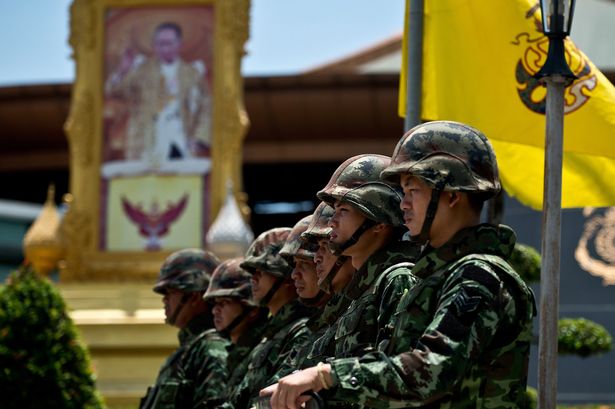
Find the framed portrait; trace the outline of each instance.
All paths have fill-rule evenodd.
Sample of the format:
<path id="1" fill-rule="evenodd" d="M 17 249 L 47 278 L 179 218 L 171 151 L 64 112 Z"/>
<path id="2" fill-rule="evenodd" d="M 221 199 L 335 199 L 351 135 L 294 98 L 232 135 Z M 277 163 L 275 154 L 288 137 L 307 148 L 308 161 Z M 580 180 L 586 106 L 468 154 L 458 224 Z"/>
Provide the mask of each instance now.
<path id="1" fill-rule="evenodd" d="M 70 114 L 65 126 L 69 140 L 72 201 L 63 223 L 68 250 L 61 276 L 63 281 L 80 280 L 151 279 L 166 256 L 172 251 L 189 247 L 204 247 L 207 230 L 220 207 L 229 181 L 238 192 L 241 188 L 241 150 L 248 123 L 243 106 L 243 88 L 240 65 L 248 35 L 249 0 L 75 0 L 71 7 L 71 45 L 73 49 L 77 75 L 73 90 Z"/>

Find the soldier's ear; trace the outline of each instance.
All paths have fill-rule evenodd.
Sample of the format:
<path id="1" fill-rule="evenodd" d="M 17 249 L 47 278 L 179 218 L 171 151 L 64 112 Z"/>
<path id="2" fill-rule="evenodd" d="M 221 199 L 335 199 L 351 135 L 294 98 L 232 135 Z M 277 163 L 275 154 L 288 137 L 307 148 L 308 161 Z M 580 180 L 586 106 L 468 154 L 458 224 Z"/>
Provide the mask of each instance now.
<path id="1" fill-rule="evenodd" d="M 451 208 L 455 207 L 460 201 L 461 199 L 461 194 L 458 192 L 453 191 L 451 192 L 446 192 L 448 195 L 448 206 Z"/>

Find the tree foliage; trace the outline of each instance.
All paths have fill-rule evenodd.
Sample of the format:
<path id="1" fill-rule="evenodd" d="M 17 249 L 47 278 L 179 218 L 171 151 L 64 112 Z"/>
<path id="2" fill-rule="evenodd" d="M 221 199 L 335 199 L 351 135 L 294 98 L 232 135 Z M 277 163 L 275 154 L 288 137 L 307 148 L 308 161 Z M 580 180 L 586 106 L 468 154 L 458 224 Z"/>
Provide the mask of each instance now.
<path id="1" fill-rule="evenodd" d="M 65 304 L 57 289 L 45 278 L 40 277 L 29 267 L 24 266 L 10 276 L 6 285 L 0 289 L 0 396 L 2 396 L 2 408 L 7 409 L 39 408 L 56 409 L 96 409 L 104 407 L 100 396 L 96 389 L 93 375 L 90 366 L 89 354 L 78 338 L 75 326 L 67 313 Z"/>

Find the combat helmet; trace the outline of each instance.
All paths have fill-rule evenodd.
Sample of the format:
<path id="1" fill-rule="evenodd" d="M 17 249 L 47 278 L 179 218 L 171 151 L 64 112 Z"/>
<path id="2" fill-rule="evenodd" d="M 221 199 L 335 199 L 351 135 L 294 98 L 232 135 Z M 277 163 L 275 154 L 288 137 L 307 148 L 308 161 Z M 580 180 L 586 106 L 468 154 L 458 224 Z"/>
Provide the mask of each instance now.
<path id="1" fill-rule="evenodd" d="M 313 260 L 317 247 L 317 245 L 312 241 L 302 240 L 301 236 L 306 230 L 310 224 L 313 217 L 312 215 L 308 215 L 295 224 L 290 233 L 283 247 L 280 252 L 280 256 L 287 258 L 291 264 L 292 262 L 292 258 L 296 257 Z"/>
<path id="2" fill-rule="evenodd" d="M 384 180 L 399 183 L 400 175 L 407 174 L 417 176 L 433 189 L 431 198 L 420 233 L 412 236 L 415 241 L 426 243 L 437 208 L 439 198 L 442 191 L 456 191 L 474 194 L 478 198 L 484 201 L 499 193 L 501 189 L 496 158 L 493 148 L 483 133 L 473 127 L 453 121 L 434 121 L 416 126 L 407 132 L 396 145 L 390 165 L 380 174 Z"/>
<path id="3" fill-rule="evenodd" d="M 241 304 L 242 310 L 225 328 L 218 329 L 218 332 L 225 337 L 230 337 L 231 332 L 245 319 L 246 319 L 257 306 L 252 299 L 251 280 L 251 275 L 239 266 L 244 260 L 243 256 L 224 261 L 217 267 L 213 273 L 207 290 L 203 297 L 206 302 L 212 302 L 217 298 L 231 298 L 236 300 Z"/>
<path id="4" fill-rule="evenodd" d="M 220 262 L 218 258 L 212 253 L 201 249 L 193 248 L 179 250 L 169 255 L 161 267 L 158 280 L 153 288 L 153 291 L 160 294 L 165 294 L 170 288 L 184 292 L 196 292 L 205 291 L 208 287 L 211 275 Z"/>
<path id="5" fill-rule="evenodd" d="M 337 255 L 341 255 L 343 251 L 356 243 L 364 232 L 376 224 L 381 223 L 397 227 L 403 225 L 403 215 L 400 208 L 402 194 L 398 186 L 394 186 L 380 179 L 380 174 L 390 163 L 390 158 L 384 155 L 370 154 L 364 154 L 349 158 L 338 167 L 325 187 L 317 193 L 317 197 L 331 206 L 337 201 L 349 204 L 361 212 L 367 218 L 350 239 L 341 245 L 332 243 L 332 250 Z"/>
<path id="6" fill-rule="evenodd" d="M 318 244 L 319 240 L 328 239 L 332 229 L 329 226 L 329 221 L 334 214 L 334 208 L 324 202 L 321 202 L 314 211 L 312 219 L 306 230 L 301 235 L 301 239 Z M 337 256 L 337 260 L 329 272 L 328 271 L 324 277 L 319 278 L 318 284 L 321 289 L 328 293 L 332 293 L 332 282 L 342 265 L 348 260 L 348 256 Z"/>
<path id="7" fill-rule="evenodd" d="M 461 123 L 450 121 L 433 121 L 414 127 L 403 136 L 394 150 L 390 165 L 382 172 L 381 177 L 385 180 L 398 183 L 401 174 L 411 174 L 419 177 L 432 187 L 440 190 L 479 193 L 486 199 L 498 193 L 501 189 L 495 153 L 490 143 L 484 134 L 477 129 Z"/>
<path id="8" fill-rule="evenodd" d="M 231 259 L 225 260 L 214 270 L 208 287 L 203 297 L 204 300 L 209 301 L 214 299 L 223 297 L 228 298 L 234 298 L 249 305 L 254 305 L 252 300 L 251 281 L 251 275 L 239 265 L 244 261 L 243 256 Z"/>
<path id="9" fill-rule="evenodd" d="M 258 270 L 269 274 L 277 278 L 274 284 L 263 299 L 259 301 L 261 306 L 266 306 L 282 283 L 290 278 L 293 267 L 286 258 L 282 257 L 279 253 L 286 241 L 291 231 L 291 228 L 274 228 L 260 234 L 254 241 L 248 249 L 244 260 L 239 266 L 252 275 Z"/>

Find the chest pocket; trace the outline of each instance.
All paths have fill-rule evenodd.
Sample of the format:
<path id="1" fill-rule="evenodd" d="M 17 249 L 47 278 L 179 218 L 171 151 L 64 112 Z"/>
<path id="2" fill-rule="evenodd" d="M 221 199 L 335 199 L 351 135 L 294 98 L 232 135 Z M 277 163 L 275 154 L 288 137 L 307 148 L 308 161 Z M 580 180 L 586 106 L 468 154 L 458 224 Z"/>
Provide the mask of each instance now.
<path id="1" fill-rule="evenodd" d="M 339 321 L 335 336 L 335 357 L 342 357 L 354 355 L 359 351 L 367 352 L 375 345 L 377 334 L 377 313 L 373 304 L 374 298 L 373 293 L 354 301 L 347 312 L 343 315 Z"/>
<path id="2" fill-rule="evenodd" d="M 158 409 L 170 409 L 178 407 L 186 407 L 190 406 L 193 395 L 193 389 L 192 391 L 193 382 L 186 380 L 168 379 L 160 385 L 153 408 Z"/>
<path id="3" fill-rule="evenodd" d="M 329 327 L 322 336 L 317 339 L 313 344 L 311 348 L 307 357 L 307 360 L 311 361 L 320 358 L 324 358 L 334 356 L 335 352 L 334 342 L 335 332 L 335 327 Z"/>
<path id="4" fill-rule="evenodd" d="M 273 348 L 275 344 L 275 338 L 270 340 L 264 340 L 259 344 L 255 350 L 255 354 L 251 361 L 249 366 L 249 370 L 260 368 L 264 367 L 269 361 L 270 355 Z"/>

